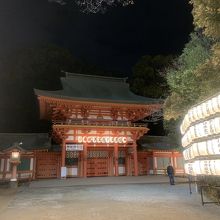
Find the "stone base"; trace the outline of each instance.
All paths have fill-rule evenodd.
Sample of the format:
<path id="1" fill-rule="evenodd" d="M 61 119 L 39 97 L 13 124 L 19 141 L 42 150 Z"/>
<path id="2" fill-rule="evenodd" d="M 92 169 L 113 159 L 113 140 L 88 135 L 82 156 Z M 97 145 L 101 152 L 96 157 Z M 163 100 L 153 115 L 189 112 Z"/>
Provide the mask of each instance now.
<path id="1" fill-rule="evenodd" d="M 10 181 L 9 186 L 10 184 L 10 188 L 17 188 L 18 186 L 18 181 Z"/>

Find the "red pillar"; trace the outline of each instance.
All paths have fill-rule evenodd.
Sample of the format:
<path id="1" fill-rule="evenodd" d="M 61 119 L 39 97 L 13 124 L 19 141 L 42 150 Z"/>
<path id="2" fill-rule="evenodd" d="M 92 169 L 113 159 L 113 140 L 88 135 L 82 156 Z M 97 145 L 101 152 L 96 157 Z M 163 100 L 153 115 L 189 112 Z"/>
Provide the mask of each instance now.
<path id="1" fill-rule="evenodd" d="M 87 143 L 84 144 L 83 155 L 83 177 L 86 178 L 87 176 Z"/>
<path id="2" fill-rule="evenodd" d="M 154 174 L 157 174 L 157 158 L 154 154 L 153 152 L 153 168 Z"/>
<path id="3" fill-rule="evenodd" d="M 115 172 L 115 176 L 118 176 L 119 175 L 118 170 L 118 144 L 114 144 L 114 158 Z"/>
<path id="4" fill-rule="evenodd" d="M 17 181 L 17 165 L 19 164 L 14 164 L 13 162 L 12 167 L 12 173 L 11 180 L 13 181 Z"/>
<path id="5" fill-rule="evenodd" d="M 80 152 L 80 162 L 78 166 L 79 172 L 79 176 L 82 177 L 83 177 L 83 165 L 84 161 L 83 163 L 84 159 L 83 152 L 84 151 Z"/>
<path id="6" fill-rule="evenodd" d="M 7 169 L 7 159 L 9 159 L 5 157 L 4 159 L 4 163 L 3 174 L 3 179 L 7 178 L 6 177 Z"/>
<path id="7" fill-rule="evenodd" d="M 127 176 L 130 176 L 132 172 L 131 169 L 131 158 L 130 154 L 127 154 L 126 159 L 126 163 L 127 167 L 126 172 L 127 170 Z"/>
<path id="8" fill-rule="evenodd" d="M 61 178 L 66 178 L 67 172 L 67 170 L 65 166 L 66 151 L 66 143 L 64 139 L 62 145 L 61 160 L 61 176 L 60 174 Z"/>
<path id="9" fill-rule="evenodd" d="M 36 152 L 34 152 L 33 161 L 33 177 L 32 177 L 34 181 L 36 178 L 36 168 L 37 170 L 36 164 L 36 160 L 37 160 L 36 156 Z M 59 166 L 59 165 L 58 164 L 58 166 Z M 57 176 L 58 178 L 58 175 Z"/>
<path id="10" fill-rule="evenodd" d="M 137 146 L 136 143 L 133 147 L 133 151 L 134 161 L 134 176 L 138 176 L 138 166 L 137 151 Z"/>
<path id="11" fill-rule="evenodd" d="M 177 164 L 176 155 L 173 151 L 172 154 L 172 160 L 174 169 L 177 169 Z"/>
<path id="12" fill-rule="evenodd" d="M 61 167 L 65 167 L 65 163 L 66 153 L 65 141 L 63 141 L 62 146 L 62 154 L 61 163 Z"/>

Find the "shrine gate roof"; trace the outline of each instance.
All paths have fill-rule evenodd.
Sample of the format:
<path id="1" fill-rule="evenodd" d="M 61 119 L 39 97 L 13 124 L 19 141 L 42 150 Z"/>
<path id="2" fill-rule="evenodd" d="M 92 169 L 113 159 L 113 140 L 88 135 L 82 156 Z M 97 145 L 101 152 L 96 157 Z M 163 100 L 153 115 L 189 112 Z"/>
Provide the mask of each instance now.
<path id="1" fill-rule="evenodd" d="M 61 81 L 63 89 L 61 90 L 51 91 L 41 90 L 35 89 L 35 94 L 39 96 L 44 96 L 64 99 L 77 100 L 93 101 L 104 102 L 116 102 L 125 103 L 144 104 L 159 103 L 159 99 L 148 98 L 136 95 L 129 90 L 129 85 L 126 81 L 126 78 L 107 77 L 101 76 L 87 75 L 71 73 L 66 73 L 66 77 L 61 77 Z"/>

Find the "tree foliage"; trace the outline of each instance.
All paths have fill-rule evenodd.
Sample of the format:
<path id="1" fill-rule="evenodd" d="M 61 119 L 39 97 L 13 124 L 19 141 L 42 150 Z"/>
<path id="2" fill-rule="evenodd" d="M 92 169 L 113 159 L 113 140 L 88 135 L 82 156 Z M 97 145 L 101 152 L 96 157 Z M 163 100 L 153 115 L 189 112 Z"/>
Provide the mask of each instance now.
<path id="1" fill-rule="evenodd" d="M 202 64 L 208 60 L 210 56 L 211 41 L 201 34 L 199 33 L 191 33 L 191 39 L 189 43 L 185 47 L 182 54 L 174 63 L 172 67 L 167 70 L 167 81 L 170 90 L 170 94 L 167 99 L 165 103 L 165 119 L 168 120 L 172 118 L 176 119 L 184 114 L 190 106 L 194 104 L 198 100 L 200 96 L 202 91 L 202 87 L 200 86 L 201 80 L 196 73 L 197 68 Z"/>
<path id="2" fill-rule="evenodd" d="M 153 56 L 148 55 L 141 57 L 141 59 L 137 62 L 133 68 L 133 73 L 131 83 L 131 90 L 135 93 L 139 95 L 140 95 L 153 98 L 164 98 L 167 92 L 168 87 L 164 76 L 164 68 L 171 62 L 172 56 L 165 56 L 161 55 Z"/>
<path id="3" fill-rule="evenodd" d="M 206 98 L 211 95 L 212 95 L 220 90 L 219 86 L 220 84 L 220 0 L 192 0 L 191 2 L 193 5 L 193 10 L 194 22 L 197 27 L 202 28 L 204 34 L 208 37 L 213 40 L 213 44 L 210 50 L 211 55 L 209 59 L 208 59 L 195 70 L 195 74 L 200 82 L 201 92 L 199 100 Z"/>
<path id="4" fill-rule="evenodd" d="M 91 65 L 85 64 L 73 57 L 71 53 L 64 49 L 49 44 L 48 46 L 37 48 L 22 49 L 11 54 L 6 57 L 1 59 L 0 66 L 0 100 L 1 98 L 0 112 L 1 116 L 0 121 L 0 132 L 17 132 L 15 131 L 23 132 L 46 132 L 49 128 L 47 123 L 39 120 L 37 101 L 34 93 L 33 88 L 49 90 L 54 90 L 61 89 L 60 77 L 64 75 L 61 70 L 80 73 L 103 75 L 112 75 Z"/>
<path id="5" fill-rule="evenodd" d="M 191 4 L 193 4 L 193 10 L 194 22 L 197 27 L 204 29 L 204 34 L 211 38 L 220 39 L 220 0 L 191 0 Z"/>
<path id="6" fill-rule="evenodd" d="M 199 82 L 200 80 L 201 93 L 199 99 L 200 100 L 202 100 L 206 98 L 211 96 L 220 91 L 220 43 L 217 43 L 212 47 L 211 52 L 211 57 L 205 63 L 198 67 L 195 71 L 196 77 L 197 75 Z"/>
<path id="7" fill-rule="evenodd" d="M 119 5 L 126 6 L 133 4 L 134 4 L 134 1 L 132 0 L 47 0 L 50 2 L 55 2 L 61 5 L 65 5 L 68 2 L 74 2 L 80 7 L 82 12 L 87 13 L 94 13 L 92 14 L 99 13 L 103 13 L 110 7 Z"/>
<path id="8" fill-rule="evenodd" d="M 167 76 L 167 80 L 170 90 L 170 94 L 166 100 L 165 105 L 165 120 L 180 120 L 191 106 L 220 91 L 220 41 L 220 0 L 191 0 L 191 4 L 193 4 L 193 12 L 195 28 L 197 32 L 191 35 L 191 40 L 185 47 L 182 54 L 172 68 L 168 70 Z M 177 128 L 180 125 L 176 124 Z"/>

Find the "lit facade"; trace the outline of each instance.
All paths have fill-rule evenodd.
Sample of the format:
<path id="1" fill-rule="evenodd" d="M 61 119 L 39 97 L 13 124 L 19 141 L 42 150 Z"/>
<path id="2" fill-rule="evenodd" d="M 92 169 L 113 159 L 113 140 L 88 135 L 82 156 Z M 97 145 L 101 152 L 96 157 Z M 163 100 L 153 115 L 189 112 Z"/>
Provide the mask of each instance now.
<path id="1" fill-rule="evenodd" d="M 76 176 L 82 177 L 93 176 L 101 176 L 138 175 L 138 167 L 137 148 L 136 141 L 142 136 L 148 132 L 148 128 L 143 124 L 137 124 L 135 122 L 146 117 L 162 107 L 157 100 L 138 96 L 129 91 L 129 87 L 124 78 L 116 78 L 66 73 L 66 77 L 61 78 L 63 90 L 55 91 L 50 91 L 34 90 L 39 100 L 41 118 L 51 120 L 52 122 L 52 136 L 55 142 L 61 145 L 61 177 Z"/>
<path id="2" fill-rule="evenodd" d="M 7 181 L 13 177 L 12 168 L 10 161 L 11 153 L 10 149 L 16 141 L 22 143 L 22 148 L 20 162 L 17 167 L 16 179 L 31 179 L 101 176 L 118 176 L 123 175 L 132 176 L 154 174 L 166 174 L 166 168 L 169 162 L 171 162 L 175 170 L 176 175 L 184 175 L 182 159 L 182 154 L 175 150 L 175 144 L 171 144 L 167 137 L 157 137 L 145 135 L 149 130 L 145 124 L 135 122 L 147 116 L 160 109 L 161 105 L 157 100 L 138 96 L 130 92 L 128 85 L 123 78 L 117 78 L 93 76 L 66 73 L 66 77 L 61 78 L 63 89 L 56 91 L 49 91 L 35 90 L 39 102 L 40 114 L 41 119 L 51 120 L 52 124 L 50 137 L 46 134 L 8 134 L 0 133 L 0 180 Z M 142 150 L 137 151 L 137 144 Z M 51 136 L 54 142 L 51 143 Z"/>

